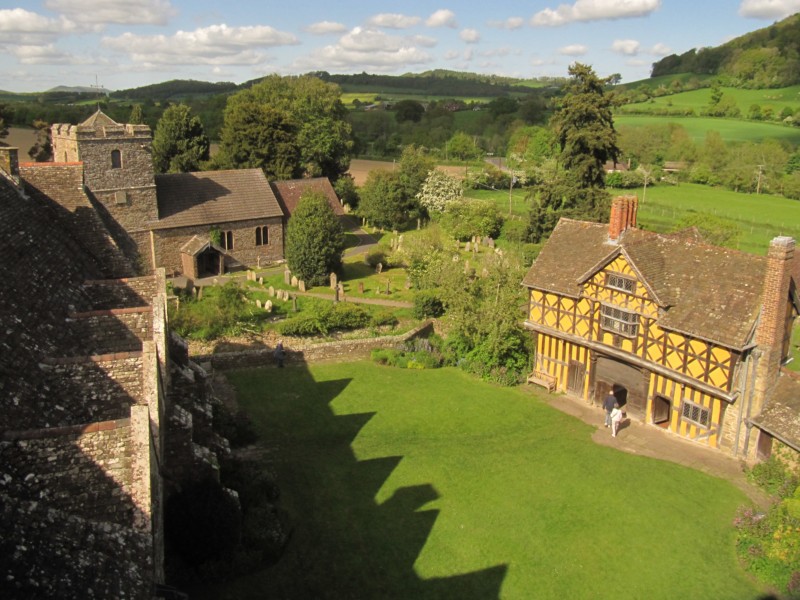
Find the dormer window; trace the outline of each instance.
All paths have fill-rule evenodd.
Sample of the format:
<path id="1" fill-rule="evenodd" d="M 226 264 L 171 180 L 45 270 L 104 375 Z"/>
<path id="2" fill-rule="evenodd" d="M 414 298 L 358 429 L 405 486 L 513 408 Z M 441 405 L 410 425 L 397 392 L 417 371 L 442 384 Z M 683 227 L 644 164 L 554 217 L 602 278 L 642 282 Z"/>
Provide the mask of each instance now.
<path id="1" fill-rule="evenodd" d="M 607 287 L 633 294 L 636 288 L 636 280 L 632 278 L 616 273 L 606 273 L 606 285 Z"/>
<path id="2" fill-rule="evenodd" d="M 111 153 L 111 169 L 121 169 L 122 167 L 121 154 L 120 150 L 114 149 Z"/>

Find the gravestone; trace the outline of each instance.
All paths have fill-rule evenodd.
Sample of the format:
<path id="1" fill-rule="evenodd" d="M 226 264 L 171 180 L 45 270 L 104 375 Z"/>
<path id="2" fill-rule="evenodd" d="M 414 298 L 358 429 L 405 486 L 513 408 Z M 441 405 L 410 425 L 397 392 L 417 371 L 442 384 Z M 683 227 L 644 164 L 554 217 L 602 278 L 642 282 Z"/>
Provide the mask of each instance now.
<path id="1" fill-rule="evenodd" d="M 297 287 L 298 285 L 298 279 L 296 276 L 292 276 L 291 279 L 291 286 L 293 287 Z"/>
<path id="2" fill-rule="evenodd" d="M 363 282 L 359 282 L 358 285 L 358 289 L 360 294 L 364 294 L 364 284 Z"/>
<path id="3" fill-rule="evenodd" d="M 345 294 L 343 283 L 339 283 L 336 289 L 337 295 L 341 301 L 346 301 Z"/>
<path id="4" fill-rule="evenodd" d="M 469 241 L 467 241 L 465 245 L 465 251 L 467 252 L 471 252 L 471 242 Z"/>
<path id="5" fill-rule="evenodd" d="M 376 273 L 378 274 L 382 273 L 383 266 L 381 262 L 379 262 L 376 267 Z"/>
<path id="6" fill-rule="evenodd" d="M 469 272 L 470 266 L 469 260 L 465 260 L 464 269 L 464 273 L 466 274 Z"/>
<path id="7" fill-rule="evenodd" d="M 263 286 L 264 282 L 264 281 L 263 277 L 259 277 L 258 280 L 259 285 Z"/>
<path id="8" fill-rule="evenodd" d="M 297 312 L 298 310 L 297 302 L 297 298 L 298 297 L 294 296 L 292 298 L 292 306 L 293 312 Z"/>
<path id="9" fill-rule="evenodd" d="M 287 269 L 284 272 L 284 282 L 286 285 L 290 285 L 291 279 L 291 271 Z"/>
<path id="10" fill-rule="evenodd" d="M 489 248 L 494 249 L 495 247 L 495 242 L 493 238 L 489 237 L 487 239 L 487 246 L 488 244 Z"/>
<path id="11" fill-rule="evenodd" d="M 272 312 L 273 306 L 273 305 L 272 301 L 268 300 L 264 303 L 264 309 L 268 312 Z"/>
<path id="12" fill-rule="evenodd" d="M 260 299 L 256 299 L 255 302 L 256 305 L 259 309 L 263 307 L 262 306 Z"/>
<path id="13" fill-rule="evenodd" d="M 330 275 L 330 286 L 332 289 L 336 289 L 338 282 L 338 278 L 335 272 L 331 272 Z"/>
<path id="14" fill-rule="evenodd" d="M 386 293 L 387 295 L 391 294 L 390 287 L 390 282 L 391 281 L 387 280 L 386 285 Z"/>
<path id="15" fill-rule="evenodd" d="M 270 298 L 275 297 L 275 290 L 273 286 L 270 286 L 268 289 L 268 294 Z"/>
<path id="16" fill-rule="evenodd" d="M 299 280 L 298 283 L 299 291 L 302 292 L 306 292 L 306 286 L 304 280 Z"/>

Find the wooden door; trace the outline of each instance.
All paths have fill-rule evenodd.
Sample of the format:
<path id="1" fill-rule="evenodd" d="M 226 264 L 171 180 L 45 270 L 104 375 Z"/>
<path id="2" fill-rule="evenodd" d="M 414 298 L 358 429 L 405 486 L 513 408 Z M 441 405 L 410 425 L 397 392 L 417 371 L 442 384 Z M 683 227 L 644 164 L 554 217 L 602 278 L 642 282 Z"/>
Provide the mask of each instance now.
<path id="1" fill-rule="evenodd" d="M 567 390 L 580 396 L 582 396 L 583 392 L 585 375 L 585 365 L 579 361 L 571 360 L 568 367 Z"/>

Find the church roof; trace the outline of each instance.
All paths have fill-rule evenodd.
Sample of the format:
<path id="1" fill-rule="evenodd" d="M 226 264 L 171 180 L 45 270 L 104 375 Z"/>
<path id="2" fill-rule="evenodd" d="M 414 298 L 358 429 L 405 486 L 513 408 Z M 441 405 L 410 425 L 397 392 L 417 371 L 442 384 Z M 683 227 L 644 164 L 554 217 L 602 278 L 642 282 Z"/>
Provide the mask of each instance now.
<path id="1" fill-rule="evenodd" d="M 627 229 L 616 242 L 608 239 L 608 224 L 561 219 L 523 280 L 525 286 L 576 298 L 581 296 L 583 282 L 622 252 L 641 277 L 643 282 L 663 311 L 658 323 L 662 327 L 734 348 L 743 348 L 748 342 L 758 317 L 766 267 L 766 258 L 703 243 L 692 231 L 676 234 L 662 234 L 636 229 Z"/>
<path id="2" fill-rule="evenodd" d="M 291 217 L 295 210 L 303 193 L 310 190 L 321 192 L 326 198 L 329 204 L 336 215 L 344 215 L 345 213 L 342 204 L 328 178 L 324 177 L 319 178 L 301 179 L 279 181 L 271 182 L 272 188 L 287 217 Z"/>
<path id="3" fill-rule="evenodd" d="M 258 169 L 233 170 L 155 175 L 159 220 L 153 225 L 153 229 L 161 229 L 201 225 L 206 226 L 231 222 L 283 216 L 283 212 L 262 170 Z"/>
<path id="4" fill-rule="evenodd" d="M 772 391 L 759 415 L 751 420 L 756 426 L 800 453 L 800 382 L 797 374 L 791 375 L 784 371 L 779 378 L 776 386 Z"/>
<path id="5" fill-rule="evenodd" d="M 115 122 L 98 108 L 96 112 L 78 126 L 81 127 L 94 128 L 112 126 L 118 127 L 121 125 Z"/>

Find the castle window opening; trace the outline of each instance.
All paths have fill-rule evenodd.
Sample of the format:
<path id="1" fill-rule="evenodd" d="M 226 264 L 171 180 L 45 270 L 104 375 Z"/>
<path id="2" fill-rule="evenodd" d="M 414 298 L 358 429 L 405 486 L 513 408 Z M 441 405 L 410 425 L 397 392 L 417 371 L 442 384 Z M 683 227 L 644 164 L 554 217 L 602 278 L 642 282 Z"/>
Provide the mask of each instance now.
<path id="1" fill-rule="evenodd" d="M 602 305 L 601 310 L 601 327 L 606 330 L 626 337 L 636 337 L 638 330 L 638 314 L 612 306 Z"/>
<path id="2" fill-rule="evenodd" d="M 608 287 L 623 291 L 630 293 L 635 293 L 636 283 L 634 279 L 615 273 L 607 273 L 606 284 Z"/>
<path id="3" fill-rule="evenodd" d="M 121 152 L 117 149 L 111 151 L 111 169 L 118 169 L 122 168 Z"/>
<path id="4" fill-rule="evenodd" d="M 695 403 L 684 399 L 682 409 L 682 418 L 704 428 L 708 428 L 710 423 L 710 410 Z"/>
<path id="5" fill-rule="evenodd" d="M 268 227 L 266 226 L 256 227 L 255 240 L 255 245 L 257 246 L 264 245 L 268 245 L 269 241 Z"/>
<path id="6" fill-rule="evenodd" d="M 224 250 L 233 250 L 234 246 L 233 231 L 222 231 L 221 234 L 221 244 Z"/>

